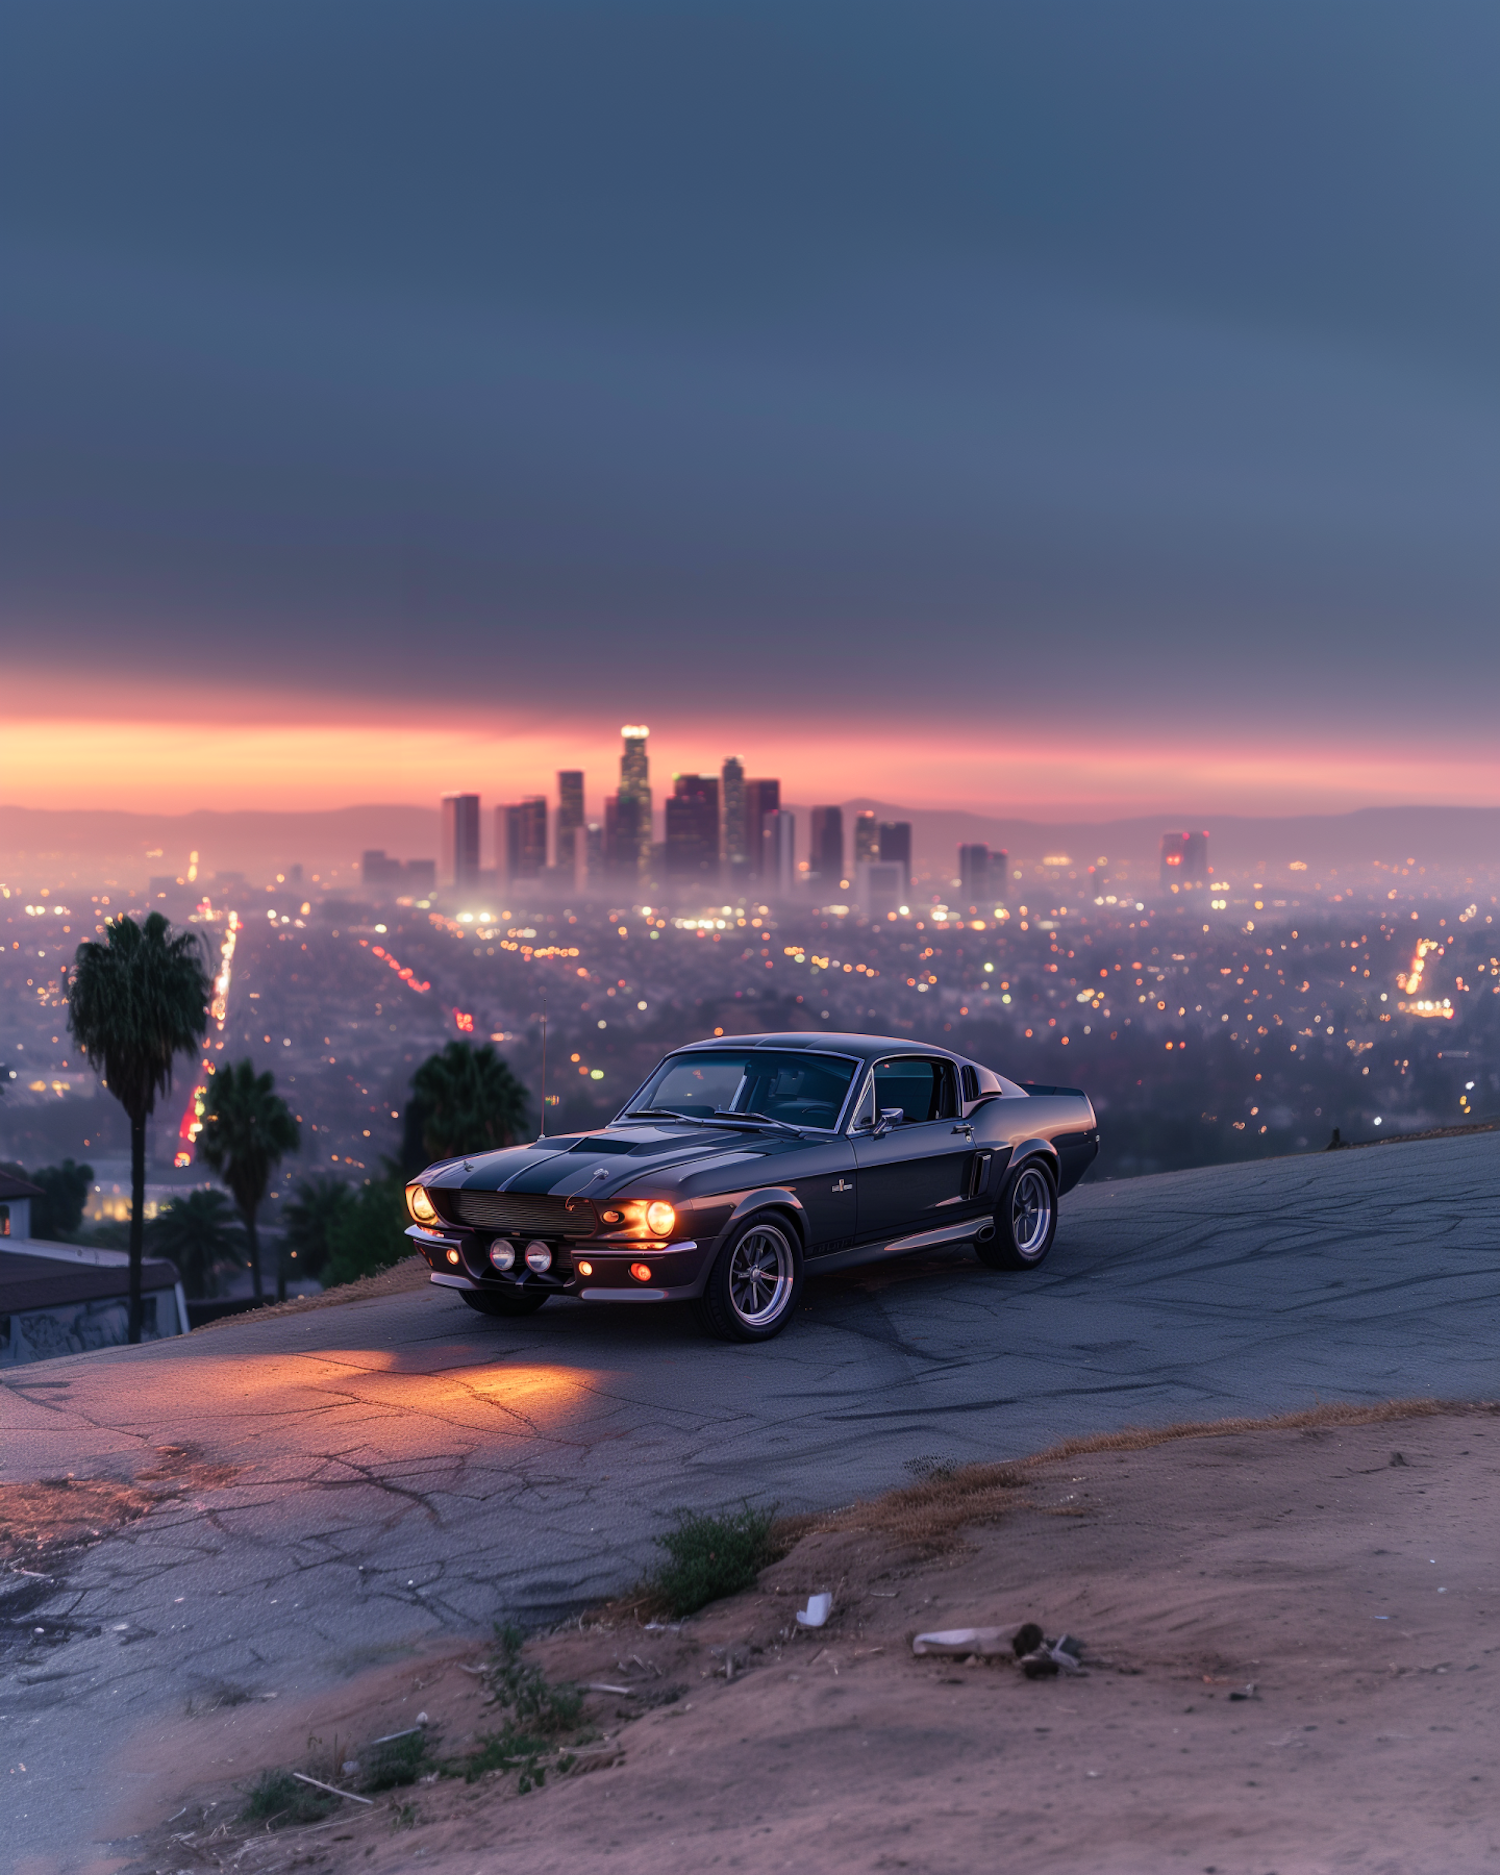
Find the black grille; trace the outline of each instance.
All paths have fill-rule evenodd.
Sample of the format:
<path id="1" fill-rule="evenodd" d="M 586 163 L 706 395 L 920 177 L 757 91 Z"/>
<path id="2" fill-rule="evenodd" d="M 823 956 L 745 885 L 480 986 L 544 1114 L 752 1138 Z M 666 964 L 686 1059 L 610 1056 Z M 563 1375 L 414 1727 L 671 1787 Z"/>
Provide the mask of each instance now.
<path id="1" fill-rule="evenodd" d="M 584 1237 L 594 1235 L 598 1225 L 594 1206 L 586 1200 L 537 1195 L 494 1193 L 462 1190 L 443 1194 L 444 1207 L 455 1220 L 469 1226 L 500 1232 L 558 1237 Z"/>

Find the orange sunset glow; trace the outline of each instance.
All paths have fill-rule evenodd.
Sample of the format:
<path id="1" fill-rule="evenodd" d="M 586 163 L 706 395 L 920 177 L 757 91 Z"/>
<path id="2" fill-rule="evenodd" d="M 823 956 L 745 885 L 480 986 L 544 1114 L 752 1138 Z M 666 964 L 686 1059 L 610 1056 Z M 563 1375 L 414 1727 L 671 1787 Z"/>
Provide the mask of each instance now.
<path id="1" fill-rule="evenodd" d="M 1391 756 L 1352 744 L 1275 745 L 1228 738 L 1196 741 L 1066 731 L 1028 741 L 965 729 L 836 723 L 823 729 L 657 713 L 652 720 L 652 756 L 658 774 L 716 767 L 726 753 L 740 752 L 754 772 L 780 773 L 789 799 L 876 797 L 918 806 L 1003 807 L 1047 818 L 1070 811 L 1110 813 L 1251 810 L 1276 813 L 1336 811 L 1380 801 L 1500 803 L 1500 767 L 1484 753 L 1415 745 Z M 595 720 L 567 728 L 445 723 L 434 712 L 428 720 L 225 721 L 42 717 L 0 719 L 0 800 L 18 806 L 144 811 L 332 808 L 362 802 L 433 804 L 444 791 L 472 787 L 502 799 L 549 788 L 558 767 L 583 767 L 591 799 L 612 784 L 619 748 L 617 725 Z"/>

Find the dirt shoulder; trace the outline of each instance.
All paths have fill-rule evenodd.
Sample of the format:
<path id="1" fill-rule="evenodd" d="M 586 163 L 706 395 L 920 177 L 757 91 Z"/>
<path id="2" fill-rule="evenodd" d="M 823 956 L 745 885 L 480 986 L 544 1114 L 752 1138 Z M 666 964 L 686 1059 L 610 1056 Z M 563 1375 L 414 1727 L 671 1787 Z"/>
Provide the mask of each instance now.
<path id="1" fill-rule="evenodd" d="M 192 1333 L 201 1335 L 226 1326 L 235 1326 L 422 1289 L 430 1280 L 430 1268 L 422 1257 L 413 1255 L 376 1274 L 312 1294 L 293 1298 L 204 1323 Z"/>
<path id="2" fill-rule="evenodd" d="M 651 1871 L 724 1867 L 818 1871 L 1016 1869 L 1144 1874 L 1177 1867 L 1236 1875 L 1332 1870 L 1450 1871 L 1500 1860 L 1492 1734 L 1500 1656 L 1500 1409 L 1411 1403 L 1372 1417 L 1347 1408 L 1265 1422 L 1076 1441 L 1021 1467 L 975 1468 L 825 1519 L 749 1590 L 676 1627 L 649 1628 L 625 1609 L 533 1642 L 525 1656 L 551 1680 L 626 1689 L 586 1695 L 587 1745 L 570 1771 L 523 1793 L 515 1769 L 424 1783 L 343 1805 L 319 1827 L 253 1831 L 230 1822 L 258 1770 L 320 1763 L 369 1761 L 367 1741 L 425 1720 L 446 1755 L 470 1751 L 495 1725 L 484 1645 L 384 1668 L 323 1699 L 278 1711 L 264 1703 L 198 1715 L 126 1748 L 123 1768 L 152 1775 L 130 1869 L 301 1868 L 335 1871 Z M 1012 1664 L 913 1657 L 916 1632 L 1030 1620 L 1083 1638 L 1086 1674 L 1031 1681 Z M 793 1611 L 824 1590 L 835 1597 L 826 1629 L 800 1631 Z"/>

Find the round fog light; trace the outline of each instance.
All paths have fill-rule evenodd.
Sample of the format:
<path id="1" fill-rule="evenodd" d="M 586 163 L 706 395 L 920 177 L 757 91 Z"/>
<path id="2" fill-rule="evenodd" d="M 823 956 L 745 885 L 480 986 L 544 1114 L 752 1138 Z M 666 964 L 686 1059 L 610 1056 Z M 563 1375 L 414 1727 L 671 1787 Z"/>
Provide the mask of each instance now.
<path id="1" fill-rule="evenodd" d="M 552 1251 L 545 1243 L 534 1241 L 527 1245 L 525 1253 L 525 1261 L 528 1268 L 535 1273 L 543 1273 L 550 1269 L 552 1261 Z"/>
<path id="2" fill-rule="evenodd" d="M 581 1259 L 576 1266 L 578 1275 L 587 1278 L 592 1277 L 594 1272 L 592 1263 Z"/>
<path id="3" fill-rule="evenodd" d="M 671 1205 L 663 1201 L 652 1201 L 646 1208 L 645 1218 L 648 1230 L 654 1235 L 664 1237 L 670 1234 L 676 1224 L 676 1213 Z"/>
<path id="4" fill-rule="evenodd" d="M 493 1267 L 501 1271 L 510 1271 L 515 1265 L 515 1250 L 512 1244 L 496 1240 L 490 1247 L 489 1258 Z"/>
<path id="5" fill-rule="evenodd" d="M 460 1252 L 455 1248 L 449 1248 L 446 1253 L 447 1259 L 450 1264 L 457 1265 L 460 1260 Z"/>
<path id="6" fill-rule="evenodd" d="M 650 1266 L 641 1262 L 634 1262 L 629 1267 L 629 1272 L 633 1278 L 642 1283 L 647 1283 L 651 1280 L 652 1272 Z"/>

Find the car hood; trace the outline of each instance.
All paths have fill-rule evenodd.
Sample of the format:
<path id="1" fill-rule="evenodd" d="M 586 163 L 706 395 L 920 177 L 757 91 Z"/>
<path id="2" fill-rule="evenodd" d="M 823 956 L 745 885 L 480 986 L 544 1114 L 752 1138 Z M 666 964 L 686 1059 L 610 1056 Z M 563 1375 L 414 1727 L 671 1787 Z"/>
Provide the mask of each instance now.
<path id="1" fill-rule="evenodd" d="M 772 1156 L 802 1144 L 790 1136 L 735 1128 L 683 1127 L 643 1123 L 609 1128 L 596 1133 L 539 1139 L 531 1144 L 439 1163 L 421 1174 L 419 1182 L 432 1188 L 602 1199 L 618 1197 L 644 1182 L 656 1190 L 680 1190 L 690 1176 Z"/>

